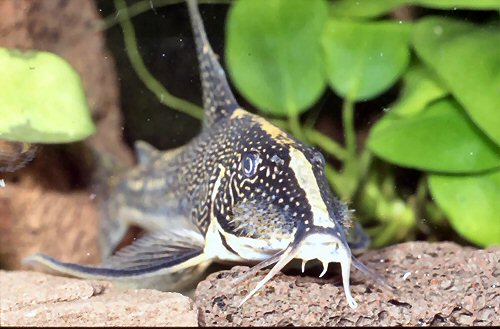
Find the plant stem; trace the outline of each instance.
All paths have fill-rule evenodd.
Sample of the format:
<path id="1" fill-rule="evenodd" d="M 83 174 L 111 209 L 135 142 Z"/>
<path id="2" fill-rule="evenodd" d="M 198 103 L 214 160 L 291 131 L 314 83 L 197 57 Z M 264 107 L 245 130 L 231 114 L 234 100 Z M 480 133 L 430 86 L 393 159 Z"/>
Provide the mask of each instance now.
<path id="1" fill-rule="evenodd" d="M 307 129 L 313 129 L 315 124 L 316 123 L 318 118 L 321 111 L 321 107 L 316 107 L 318 108 L 313 108 L 309 113 L 305 120 L 304 124 L 304 128 Z M 321 101 L 324 102 L 324 99 Z"/>
<path id="2" fill-rule="evenodd" d="M 341 183 L 340 182 L 339 178 L 339 174 L 334 168 L 334 167 L 327 163 L 325 166 L 325 174 L 328 180 L 333 188 L 341 197 L 342 199 L 342 192 L 343 188 Z"/>
<path id="3" fill-rule="evenodd" d="M 117 15 L 122 15 L 122 19 L 120 23 L 123 32 L 126 51 L 133 68 L 136 73 L 149 90 L 155 94 L 157 98 L 162 104 L 172 108 L 180 112 L 191 116 L 197 119 L 203 119 L 203 109 L 196 105 L 175 96 L 168 92 L 165 88 L 149 71 L 145 65 L 138 51 L 135 33 L 134 29 L 129 17 L 127 8 L 124 0 L 113 0 L 117 11 Z"/>
<path id="4" fill-rule="evenodd" d="M 338 143 L 334 140 L 312 127 L 302 127 L 302 134 L 306 137 L 308 142 L 313 145 L 318 146 L 323 151 L 342 161 L 347 157 L 347 153 L 343 146 Z M 273 119 L 269 119 L 272 123 L 280 128 L 285 130 L 290 128 L 290 121 L 275 118 Z"/>
<path id="5" fill-rule="evenodd" d="M 343 124 L 347 154 L 346 165 L 349 165 L 355 161 L 356 155 L 356 139 L 354 127 L 354 102 L 348 98 L 346 98 L 343 103 L 342 112 Z"/>
<path id="6" fill-rule="evenodd" d="M 367 179 L 366 178 L 369 173 L 370 168 L 373 162 L 373 154 L 366 147 L 361 150 L 359 157 L 358 155 L 358 170 L 360 184 L 363 180 Z"/>
<path id="7" fill-rule="evenodd" d="M 306 137 L 312 144 L 316 145 L 329 154 L 342 161 L 347 158 L 347 153 L 345 149 L 338 143 L 334 140 L 325 135 L 314 128 L 310 128 L 305 130 Z"/>
<path id="8" fill-rule="evenodd" d="M 428 189 L 427 177 L 428 176 L 424 175 L 419 179 L 415 195 L 416 199 L 416 206 L 419 213 L 423 213 L 423 208 L 427 197 Z"/>
<path id="9" fill-rule="evenodd" d="M 347 155 L 343 164 L 343 168 L 342 173 L 345 185 L 343 188 L 345 192 L 345 196 L 347 199 L 351 199 L 358 188 L 360 179 L 358 165 L 356 155 L 356 137 L 354 127 L 354 103 L 348 96 L 344 101 L 342 109 L 342 117 L 345 140 L 345 144 Z"/>
<path id="10" fill-rule="evenodd" d="M 270 122 L 279 128 L 285 130 L 287 130 L 289 125 L 287 121 L 283 119 L 277 118 L 267 118 Z"/>
<path id="11" fill-rule="evenodd" d="M 181 3 L 186 1 L 184 0 L 154 0 L 154 2 L 151 0 L 143 0 L 133 4 L 128 7 L 128 20 L 147 11 L 156 8 L 160 8 L 167 5 L 171 5 Z M 117 24 L 123 22 L 121 21 L 127 18 L 119 17 L 115 14 L 114 14 L 106 17 L 101 20 L 96 27 L 97 30 L 105 30 L 110 28 Z M 231 4 L 231 0 L 198 0 L 198 4 L 199 3 Z"/>
<path id="12" fill-rule="evenodd" d="M 293 113 L 290 113 L 288 117 L 289 126 L 292 133 L 295 137 L 301 140 L 304 140 L 304 137 L 298 114 Z"/>

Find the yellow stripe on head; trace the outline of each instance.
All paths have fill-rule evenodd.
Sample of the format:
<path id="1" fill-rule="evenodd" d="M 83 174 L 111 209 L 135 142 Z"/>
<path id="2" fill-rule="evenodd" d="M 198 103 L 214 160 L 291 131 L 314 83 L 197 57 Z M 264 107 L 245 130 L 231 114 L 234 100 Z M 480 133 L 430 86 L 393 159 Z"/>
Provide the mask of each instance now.
<path id="1" fill-rule="evenodd" d="M 335 227 L 334 221 L 330 219 L 327 207 L 322 197 L 318 183 L 314 174 L 312 166 L 310 162 L 301 151 L 293 147 L 289 147 L 290 154 L 290 167 L 295 174 L 300 188 L 305 192 L 305 196 L 311 207 L 313 226 L 329 227 L 331 228 Z"/>
<path id="2" fill-rule="evenodd" d="M 259 125 L 259 127 L 274 139 L 284 144 L 291 144 L 296 142 L 291 139 L 287 133 L 281 129 L 277 127 L 261 117 L 248 112 L 238 107 L 231 116 L 231 119 L 243 118 L 244 117 L 249 117 L 251 121 Z"/>

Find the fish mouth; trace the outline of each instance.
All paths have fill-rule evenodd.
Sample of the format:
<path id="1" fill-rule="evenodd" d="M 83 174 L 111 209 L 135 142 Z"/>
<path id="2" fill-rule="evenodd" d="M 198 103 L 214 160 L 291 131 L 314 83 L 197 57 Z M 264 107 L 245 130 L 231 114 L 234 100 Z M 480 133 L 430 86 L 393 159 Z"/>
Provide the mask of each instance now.
<path id="1" fill-rule="evenodd" d="M 341 264 L 342 281 L 344 290 L 348 304 L 351 308 L 356 308 L 357 304 L 350 292 L 350 270 L 353 258 L 349 247 L 342 232 L 331 228 L 327 229 L 320 227 L 307 229 L 303 226 L 298 226 L 294 239 L 287 248 L 270 257 L 270 258 L 256 265 L 241 277 L 232 282 L 235 285 L 255 275 L 257 271 L 272 264 L 276 263 L 264 278 L 258 282 L 254 289 L 247 294 L 240 303 L 239 307 L 249 299 L 286 265 L 294 258 L 303 259 L 302 267 L 304 271 L 305 262 L 314 259 L 318 259 L 323 265 L 323 270 L 320 277 L 325 274 L 329 263 L 333 262 L 337 262 Z"/>
<path id="2" fill-rule="evenodd" d="M 351 308 L 356 308 L 357 304 L 351 294 L 350 287 L 350 272 L 352 261 L 352 256 L 351 251 L 346 241 L 338 235 L 321 230 L 316 232 L 306 235 L 299 248 L 295 257 L 296 258 L 302 259 L 302 272 L 304 272 L 306 262 L 313 259 L 317 259 L 323 264 L 323 270 L 319 276 L 322 278 L 327 271 L 329 263 L 340 263 L 341 268 L 342 280 L 345 295 L 348 303 Z"/>

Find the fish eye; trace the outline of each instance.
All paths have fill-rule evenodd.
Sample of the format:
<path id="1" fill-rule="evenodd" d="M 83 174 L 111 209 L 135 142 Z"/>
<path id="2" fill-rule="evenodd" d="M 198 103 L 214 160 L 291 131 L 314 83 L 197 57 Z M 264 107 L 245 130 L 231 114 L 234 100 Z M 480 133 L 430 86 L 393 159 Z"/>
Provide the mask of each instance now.
<path id="1" fill-rule="evenodd" d="M 312 157 L 312 162 L 317 165 L 321 167 L 324 167 L 326 163 L 326 161 L 322 153 L 318 151 L 317 150 L 314 154 L 313 159 Z"/>
<path id="2" fill-rule="evenodd" d="M 242 161 L 242 169 L 243 173 L 246 177 L 250 177 L 254 176 L 257 171 L 257 167 L 260 162 L 260 159 L 258 154 L 254 152 L 249 152 L 251 153 L 247 153 L 243 154 Z"/>

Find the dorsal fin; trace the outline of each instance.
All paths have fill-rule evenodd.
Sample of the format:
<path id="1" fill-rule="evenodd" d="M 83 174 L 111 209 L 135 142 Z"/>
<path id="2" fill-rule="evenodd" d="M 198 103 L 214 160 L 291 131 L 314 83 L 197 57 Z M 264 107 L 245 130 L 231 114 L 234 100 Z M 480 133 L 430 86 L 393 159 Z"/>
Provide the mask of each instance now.
<path id="1" fill-rule="evenodd" d="M 199 64 L 200 78 L 202 86 L 203 96 L 203 102 L 205 113 L 204 122 L 204 126 L 208 127 L 222 117 L 230 116 L 234 110 L 239 107 L 229 86 L 225 73 L 211 47 L 208 41 L 198 8 L 198 6 L 195 0 L 187 0 L 188 7 L 195 41 Z"/>

